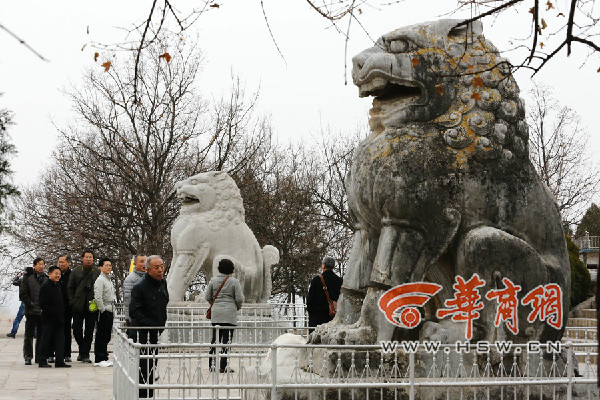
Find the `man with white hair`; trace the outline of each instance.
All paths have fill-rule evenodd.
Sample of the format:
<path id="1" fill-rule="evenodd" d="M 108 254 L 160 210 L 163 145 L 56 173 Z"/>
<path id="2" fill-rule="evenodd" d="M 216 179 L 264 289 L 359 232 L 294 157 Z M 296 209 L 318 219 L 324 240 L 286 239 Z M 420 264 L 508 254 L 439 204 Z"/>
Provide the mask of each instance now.
<path id="1" fill-rule="evenodd" d="M 139 344 L 157 344 L 159 336 L 164 329 L 167 318 L 167 305 L 169 301 L 169 296 L 166 282 L 164 278 L 164 263 L 159 255 L 150 255 L 146 261 L 147 270 L 143 279 L 133 287 L 131 294 L 131 300 L 129 308 L 130 322 L 133 331 L 130 333 Z M 144 347 L 140 353 L 144 355 L 151 355 L 151 358 L 140 359 L 140 371 L 139 380 L 140 384 L 153 384 L 155 372 L 157 368 L 157 359 L 158 347 Z M 139 389 L 139 398 L 153 398 L 153 389 Z M 135 329 L 135 327 L 143 327 L 147 329 Z"/>

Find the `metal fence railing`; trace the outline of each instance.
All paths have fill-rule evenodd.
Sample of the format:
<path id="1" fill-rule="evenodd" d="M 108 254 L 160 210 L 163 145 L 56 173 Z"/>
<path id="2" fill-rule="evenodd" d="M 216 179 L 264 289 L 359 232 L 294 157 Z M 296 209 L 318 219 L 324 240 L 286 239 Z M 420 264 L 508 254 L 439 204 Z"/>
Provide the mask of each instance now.
<path id="1" fill-rule="evenodd" d="M 479 352 L 474 348 L 458 348 L 455 344 L 429 348 L 422 344 L 412 349 L 399 347 L 394 351 L 384 350 L 381 345 L 364 346 L 288 344 L 274 338 L 293 329 L 275 326 L 236 327 L 231 344 L 209 344 L 214 330 L 209 326 L 167 326 L 155 344 L 140 344 L 117 326 L 114 343 L 114 398 L 120 400 L 139 399 L 141 394 L 156 399 L 335 399 L 339 400 L 362 399 L 565 399 L 598 399 L 596 356 L 597 343 L 565 343 L 561 354 L 541 343 L 540 349 L 529 348 L 525 345 L 512 345 L 510 350 L 502 351 L 492 348 L 487 352 Z"/>
<path id="2" fill-rule="evenodd" d="M 597 342 L 598 340 L 596 327 L 574 327 L 566 326 L 564 334 L 562 338 L 563 342 L 572 341 L 576 343 L 579 342 Z"/>
<path id="3" fill-rule="evenodd" d="M 308 326 L 308 316 L 304 304 L 298 303 L 293 304 L 285 303 L 271 303 L 267 304 L 245 304 L 238 313 L 238 321 L 257 323 L 262 322 L 277 321 L 281 324 L 291 327 L 296 327 L 300 328 Z M 205 317 L 208 305 L 204 303 L 192 303 L 185 306 L 171 306 L 167 307 L 168 319 L 169 323 L 194 325 L 199 324 L 205 324 L 209 322 Z M 125 319 L 122 304 L 115 305 L 115 324 L 119 325 L 123 325 Z"/>
<path id="4" fill-rule="evenodd" d="M 580 250 L 593 250 L 598 251 L 600 247 L 600 236 L 583 236 L 585 237 L 576 238 L 575 241 Z"/>

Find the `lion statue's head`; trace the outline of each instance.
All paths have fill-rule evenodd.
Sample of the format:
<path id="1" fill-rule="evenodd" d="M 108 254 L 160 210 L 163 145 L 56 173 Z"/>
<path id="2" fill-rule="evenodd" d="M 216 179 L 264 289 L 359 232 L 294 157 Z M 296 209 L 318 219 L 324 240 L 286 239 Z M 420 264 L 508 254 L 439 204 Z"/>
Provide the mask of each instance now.
<path id="1" fill-rule="evenodd" d="M 525 114 L 523 101 L 519 97 L 519 89 L 511 74 L 510 64 L 500 56 L 498 50 L 482 36 L 482 24 L 477 21 L 464 25 L 462 20 L 445 19 L 401 28 L 384 35 L 371 47 L 353 58 L 353 80 L 358 87 L 360 97 L 374 96 L 370 125 L 374 134 L 384 134 L 395 137 L 406 135 L 418 137 L 428 132 L 418 125 L 424 122 L 435 124 L 436 130 L 450 150 L 456 153 L 456 163 L 458 167 L 473 155 L 485 159 L 500 157 L 506 161 L 516 157 L 527 157 L 528 127 L 524 119 Z"/>
<path id="2" fill-rule="evenodd" d="M 240 192 L 235 182 L 227 173 L 220 171 L 211 171 L 198 174 L 181 181 L 176 184 L 177 196 L 181 203 L 180 215 L 191 214 L 202 215 L 203 219 L 208 223 L 212 230 L 220 229 L 231 221 L 237 224 L 245 221 L 245 217 L 243 203 Z"/>

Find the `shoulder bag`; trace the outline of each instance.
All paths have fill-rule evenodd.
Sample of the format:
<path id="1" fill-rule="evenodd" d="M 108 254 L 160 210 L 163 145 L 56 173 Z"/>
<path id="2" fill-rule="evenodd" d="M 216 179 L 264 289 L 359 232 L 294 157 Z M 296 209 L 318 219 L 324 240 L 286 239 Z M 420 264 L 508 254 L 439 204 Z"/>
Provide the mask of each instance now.
<path id="1" fill-rule="evenodd" d="M 229 276 L 227 276 L 222 283 L 219 288 L 215 295 L 211 304 L 206 313 L 206 317 L 207 319 L 211 319 L 211 313 L 212 307 L 214 304 L 218 296 L 226 281 L 228 280 Z"/>
<path id="2" fill-rule="evenodd" d="M 329 316 L 333 318 L 336 314 L 337 310 L 337 301 L 332 301 L 329 295 L 325 282 L 323 275 L 320 275 L 320 277 L 326 297 L 328 303 L 329 311 Z"/>

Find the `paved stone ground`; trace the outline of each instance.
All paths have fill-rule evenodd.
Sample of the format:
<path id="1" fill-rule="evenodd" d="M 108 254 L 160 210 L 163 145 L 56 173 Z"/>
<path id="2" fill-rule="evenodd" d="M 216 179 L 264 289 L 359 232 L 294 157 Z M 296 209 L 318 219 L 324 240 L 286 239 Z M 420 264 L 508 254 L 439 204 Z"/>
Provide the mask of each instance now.
<path id="1" fill-rule="evenodd" d="M 41 369 L 35 364 L 28 366 L 24 365 L 22 354 L 24 323 L 23 319 L 16 338 L 12 339 L 6 336 L 13 325 L 9 322 L 13 317 L 1 313 L 0 318 L 0 400 L 30 399 L 41 400 L 61 400 L 65 399 L 84 400 L 107 400 L 112 399 L 112 368 L 95 367 L 91 364 L 86 364 L 75 361 L 71 363 L 72 368 L 66 369 L 57 369 L 53 368 Z M 75 341 L 73 349 L 78 349 Z"/>

